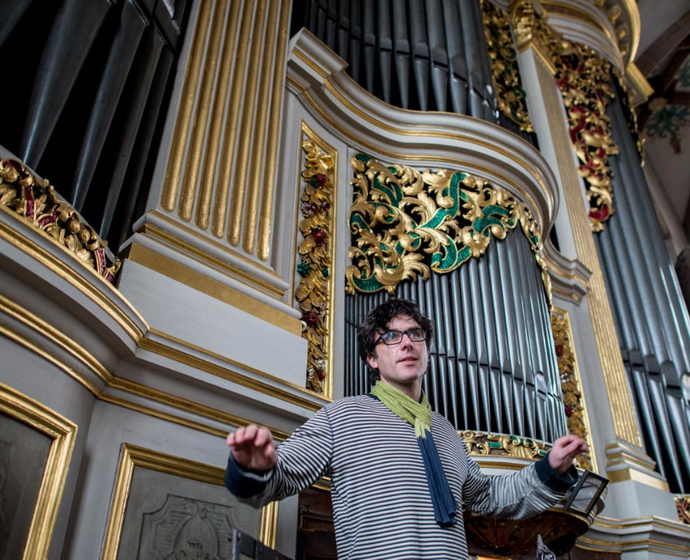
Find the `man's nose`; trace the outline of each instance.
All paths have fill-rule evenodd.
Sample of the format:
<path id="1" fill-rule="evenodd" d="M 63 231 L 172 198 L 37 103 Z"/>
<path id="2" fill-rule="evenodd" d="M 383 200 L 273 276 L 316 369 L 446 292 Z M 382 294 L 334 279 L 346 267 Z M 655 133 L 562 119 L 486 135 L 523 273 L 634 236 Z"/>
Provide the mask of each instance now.
<path id="1" fill-rule="evenodd" d="M 402 335 L 401 341 L 401 345 L 413 345 L 413 342 L 407 332 L 403 332 Z"/>

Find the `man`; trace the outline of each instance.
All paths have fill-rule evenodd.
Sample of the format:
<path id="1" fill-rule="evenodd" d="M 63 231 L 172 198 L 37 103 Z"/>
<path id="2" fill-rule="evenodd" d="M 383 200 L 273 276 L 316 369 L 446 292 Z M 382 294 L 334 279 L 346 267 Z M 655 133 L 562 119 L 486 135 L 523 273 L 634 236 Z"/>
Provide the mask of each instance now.
<path id="1" fill-rule="evenodd" d="M 343 559 L 468 559 L 468 554 L 461 507 L 463 503 L 471 511 L 486 515 L 516 518 L 532 516 L 557 503 L 578 477 L 571 463 L 577 454 L 588 451 L 584 441 L 572 435 L 557 439 L 546 458 L 511 475 L 486 476 L 468 455 L 466 447 L 453 426 L 439 414 L 432 412 L 422 390 L 423 377 L 427 369 L 433 326 L 414 302 L 392 298 L 369 313 L 358 330 L 358 349 L 376 379 L 372 394 L 340 399 L 322 408 L 276 450 L 269 430 L 251 425 L 228 435 L 227 442 L 231 449 L 225 484 L 239 499 L 257 507 L 299 492 L 324 475 L 330 476 L 338 556 Z"/>

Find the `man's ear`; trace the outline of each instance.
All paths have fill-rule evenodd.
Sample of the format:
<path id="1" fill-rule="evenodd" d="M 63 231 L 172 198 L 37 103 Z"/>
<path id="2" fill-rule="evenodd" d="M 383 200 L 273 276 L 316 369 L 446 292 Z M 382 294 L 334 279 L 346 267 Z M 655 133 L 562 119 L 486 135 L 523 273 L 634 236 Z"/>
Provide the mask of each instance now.
<path id="1" fill-rule="evenodd" d="M 377 357 L 372 353 L 370 353 L 367 357 L 367 362 L 368 364 L 371 369 L 378 369 L 377 361 Z"/>

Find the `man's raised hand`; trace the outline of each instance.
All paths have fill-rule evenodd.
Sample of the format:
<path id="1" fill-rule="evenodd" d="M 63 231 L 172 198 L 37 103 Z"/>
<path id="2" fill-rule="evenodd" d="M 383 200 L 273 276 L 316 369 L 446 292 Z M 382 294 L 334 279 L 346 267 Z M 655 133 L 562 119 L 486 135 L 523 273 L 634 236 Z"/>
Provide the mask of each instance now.
<path id="1" fill-rule="evenodd" d="M 242 427 L 228 434 L 226 441 L 231 450 L 234 459 L 238 466 L 244 470 L 252 471 L 261 473 L 266 472 L 273 468 L 277 462 L 277 456 L 271 433 L 267 428 L 251 424 L 245 427 Z"/>
<path id="2" fill-rule="evenodd" d="M 554 470 L 560 474 L 565 473 L 572 464 L 577 455 L 588 452 L 588 447 L 582 439 L 572 434 L 570 434 L 556 440 L 548 455 L 548 459 L 551 466 Z"/>

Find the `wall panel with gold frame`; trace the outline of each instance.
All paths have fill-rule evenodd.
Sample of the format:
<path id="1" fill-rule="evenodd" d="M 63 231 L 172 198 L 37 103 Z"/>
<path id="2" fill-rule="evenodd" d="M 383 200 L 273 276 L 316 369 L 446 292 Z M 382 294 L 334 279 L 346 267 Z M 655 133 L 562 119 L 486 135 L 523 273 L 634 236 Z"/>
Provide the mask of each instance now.
<path id="1" fill-rule="evenodd" d="M 4 519 L 0 544 L 0 558 L 22 558 L 28 560 L 47 557 L 69 467 L 78 426 L 40 403 L 8 386 L 0 383 L 0 477 L 0 518 Z"/>
<path id="2" fill-rule="evenodd" d="M 160 557 L 167 558 L 182 554 L 213 558 L 230 558 L 231 538 L 233 527 L 253 536 L 269 547 L 275 546 L 277 504 L 273 503 L 259 510 L 240 504 L 224 487 L 224 469 L 125 443 L 122 448 L 102 555 L 102 560 Z"/>

